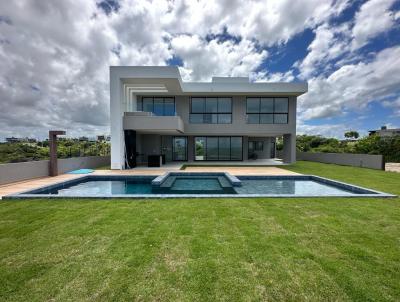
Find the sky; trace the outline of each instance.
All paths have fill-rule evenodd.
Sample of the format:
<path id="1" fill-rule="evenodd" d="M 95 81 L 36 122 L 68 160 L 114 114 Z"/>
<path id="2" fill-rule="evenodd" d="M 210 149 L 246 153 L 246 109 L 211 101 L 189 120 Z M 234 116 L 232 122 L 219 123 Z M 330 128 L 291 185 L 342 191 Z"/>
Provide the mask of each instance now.
<path id="1" fill-rule="evenodd" d="M 347 0 L 265 0 L 261 1 L 237 0 L 202 1 L 144 0 L 13 0 L 0 2 L 0 140 L 11 136 L 45 138 L 49 129 L 66 130 L 69 136 L 92 136 L 109 133 L 109 65 L 177 65 L 185 81 L 210 81 L 212 76 L 249 76 L 252 81 L 291 82 L 308 81 L 310 92 L 298 98 L 297 133 L 342 138 L 345 131 L 356 130 L 362 135 L 381 126 L 400 127 L 400 0 L 386 0 L 353 1 Z"/>

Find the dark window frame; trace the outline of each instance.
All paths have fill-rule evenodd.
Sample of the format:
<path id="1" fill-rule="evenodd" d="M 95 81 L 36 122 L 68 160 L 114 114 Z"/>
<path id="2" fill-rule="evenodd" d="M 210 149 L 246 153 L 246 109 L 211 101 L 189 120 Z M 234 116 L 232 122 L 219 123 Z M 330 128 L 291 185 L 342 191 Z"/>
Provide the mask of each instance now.
<path id="1" fill-rule="evenodd" d="M 190 98 L 189 119 L 189 123 L 192 124 L 232 124 L 233 99 L 232 97 L 224 96 L 191 96 Z M 204 99 L 204 107 L 203 112 L 193 112 L 192 107 L 192 105 L 193 99 L 197 99 L 195 98 Z M 217 112 L 208 111 L 206 110 L 206 106 L 207 98 L 216 98 L 217 100 Z M 229 98 L 230 100 L 230 111 L 219 111 L 219 99 L 223 99 L 221 98 Z M 211 123 L 205 122 L 206 120 L 205 116 L 208 115 L 213 115 L 214 113 L 217 117 L 217 122 L 215 123 Z M 220 115 L 226 115 L 229 114 L 230 116 L 230 122 L 228 123 L 220 123 Z M 194 122 L 190 119 L 193 115 L 202 116 L 202 122 Z"/>
<path id="2" fill-rule="evenodd" d="M 145 98 L 152 99 L 152 111 L 151 111 L 154 115 L 154 99 L 157 98 L 162 98 L 163 100 L 163 115 L 155 115 L 158 116 L 176 116 L 176 101 L 175 96 L 141 96 L 140 99 L 141 100 L 140 105 L 140 109 L 138 105 L 137 111 L 143 111 L 143 101 Z M 165 99 L 173 99 L 174 109 L 174 115 L 165 115 Z M 146 112 L 148 112 L 147 110 Z"/>
<path id="3" fill-rule="evenodd" d="M 214 161 L 212 162 L 218 161 L 222 161 L 226 162 L 233 161 L 243 161 L 243 149 L 244 143 L 243 136 L 194 136 L 193 139 L 194 145 L 193 143 L 194 153 L 194 161 L 204 162 L 205 161 Z M 226 137 L 230 138 L 230 156 L 229 154 L 230 159 L 219 159 L 219 138 L 221 137 L 226 138 Z M 207 138 L 209 138 L 210 137 L 217 138 L 218 159 L 207 159 Z M 231 159 L 232 157 L 232 137 L 237 138 L 241 138 L 241 159 Z M 196 157 L 196 138 L 205 138 L 204 143 L 205 141 L 204 148 L 204 154 L 205 159 L 203 160 L 197 160 Z"/>
<path id="4" fill-rule="evenodd" d="M 275 124 L 279 125 L 280 124 L 282 125 L 289 124 L 289 97 L 277 96 L 248 96 L 250 97 L 246 97 L 246 123 L 249 124 Z M 273 108 L 272 112 L 267 112 L 261 111 L 261 99 L 263 99 L 264 98 L 268 98 L 273 100 Z M 286 99 L 287 101 L 287 112 L 276 112 L 275 109 L 275 100 L 278 99 Z M 258 99 L 258 112 L 248 112 L 248 99 Z M 261 115 L 264 114 L 272 114 L 272 123 L 261 123 Z M 286 115 L 286 121 L 285 123 L 281 123 L 275 122 L 275 115 Z M 258 122 L 254 123 L 249 123 L 248 118 L 250 115 L 254 116 L 258 115 Z"/>

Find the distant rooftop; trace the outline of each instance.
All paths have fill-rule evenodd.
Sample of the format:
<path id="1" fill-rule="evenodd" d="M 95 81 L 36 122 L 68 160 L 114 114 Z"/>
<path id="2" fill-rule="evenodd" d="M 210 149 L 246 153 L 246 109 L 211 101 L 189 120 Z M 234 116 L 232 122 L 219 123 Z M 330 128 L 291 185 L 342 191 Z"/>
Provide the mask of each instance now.
<path id="1" fill-rule="evenodd" d="M 368 131 L 371 132 L 376 132 L 391 131 L 389 132 L 394 131 L 400 131 L 400 128 L 387 128 L 387 126 L 381 126 L 381 128 L 380 129 L 372 130 Z"/>

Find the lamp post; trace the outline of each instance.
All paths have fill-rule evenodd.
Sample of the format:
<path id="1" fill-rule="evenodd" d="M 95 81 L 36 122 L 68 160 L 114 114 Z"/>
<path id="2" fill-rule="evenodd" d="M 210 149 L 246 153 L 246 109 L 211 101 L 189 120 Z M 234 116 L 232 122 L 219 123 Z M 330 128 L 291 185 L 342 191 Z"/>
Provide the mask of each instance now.
<path id="1" fill-rule="evenodd" d="M 49 173 L 50 176 L 56 176 L 58 175 L 57 158 L 57 135 L 64 135 L 67 133 L 64 131 L 56 130 L 53 130 L 49 131 L 49 140 L 50 154 Z"/>

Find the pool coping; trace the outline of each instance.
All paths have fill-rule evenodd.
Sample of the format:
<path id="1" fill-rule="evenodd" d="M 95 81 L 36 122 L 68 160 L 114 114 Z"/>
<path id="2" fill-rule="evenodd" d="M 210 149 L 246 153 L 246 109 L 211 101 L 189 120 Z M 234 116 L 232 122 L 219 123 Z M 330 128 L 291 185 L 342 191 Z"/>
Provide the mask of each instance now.
<path id="1" fill-rule="evenodd" d="M 326 195 L 322 196 L 318 195 L 304 195 L 282 194 L 193 194 L 114 194 L 116 195 L 108 194 L 100 196 L 96 195 L 87 195 L 81 196 L 75 195 L 65 196 L 45 194 L 34 194 L 32 193 L 46 189 L 50 189 L 62 185 L 67 185 L 87 179 L 94 178 L 99 179 L 103 178 L 105 179 L 148 178 L 155 179 L 156 177 L 152 175 L 92 175 L 90 174 L 68 180 L 61 181 L 48 185 L 41 186 L 37 188 L 24 191 L 14 194 L 3 196 L 2 200 L 31 199 L 47 198 L 64 199 L 108 199 L 112 198 L 127 199 L 152 199 L 175 198 L 323 198 L 327 197 L 334 198 L 393 198 L 398 196 L 387 193 L 359 186 L 314 175 L 241 175 L 235 176 L 239 179 L 295 179 L 314 180 L 348 190 L 352 191 L 367 192 L 356 195 L 352 195 L 348 193 Z"/>
<path id="2" fill-rule="evenodd" d="M 237 177 L 233 175 L 228 172 L 183 172 L 185 173 L 172 171 L 171 172 L 167 172 L 154 178 L 151 183 L 154 186 L 161 186 L 169 177 L 180 176 L 190 177 L 191 176 L 219 176 L 226 177 L 226 178 L 230 183 L 233 187 L 237 187 L 241 186 L 241 182 Z"/>

